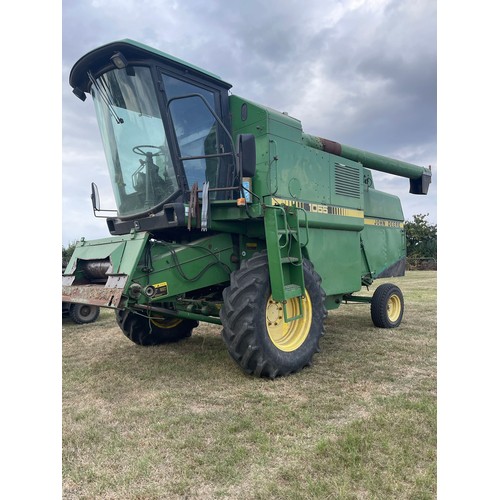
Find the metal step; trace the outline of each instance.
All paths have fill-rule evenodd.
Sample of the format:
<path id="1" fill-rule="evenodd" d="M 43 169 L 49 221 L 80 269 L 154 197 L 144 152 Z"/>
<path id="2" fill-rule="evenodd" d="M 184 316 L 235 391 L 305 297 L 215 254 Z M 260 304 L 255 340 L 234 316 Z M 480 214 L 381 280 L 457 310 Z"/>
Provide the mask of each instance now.
<path id="1" fill-rule="evenodd" d="M 282 256 L 281 261 L 282 264 L 295 263 L 299 262 L 299 258 L 295 257 L 283 257 Z"/>
<path id="2" fill-rule="evenodd" d="M 288 299 L 296 297 L 301 297 L 302 295 L 302 289 L 299 285 L 293 284 L 288 284 L 284 286 L 285 298 L 286 299 Z"/>

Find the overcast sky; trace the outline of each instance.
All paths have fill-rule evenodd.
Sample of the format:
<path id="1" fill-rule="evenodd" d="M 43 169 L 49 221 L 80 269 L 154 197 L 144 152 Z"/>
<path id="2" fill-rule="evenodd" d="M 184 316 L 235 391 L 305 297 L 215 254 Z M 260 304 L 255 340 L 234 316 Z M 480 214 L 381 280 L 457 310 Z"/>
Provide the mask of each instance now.
<path id="1" fill-rule="evenodd" d="M 231 3 L 220 0 L 73 0 L 62 4 L 63 103 L 62 200 L 62 244 L 67 244 L 83 236 L 89 239 L 108 236 L 105 220 L 93 217 L 90 199 L 90 185 L 93 180 L 99 185 L 102 208 L 114 208 L 111 187 L 91 99 L 82 102 L 74 96 L 68 83 L 69 71 L 76 60 L 93 48 L 115 40 L 126 38 L 134 39 L 192 63 L 218 75 L 233 85 L 231 92 L 301 119 L 305 132 L 363 149 L 424 166 L 432 165 L 433 177 L 428 196 L 409 195 L 409 180 L 375 173 L 376 188 L 401 196 L 406 219 L 417 213 L 429 213 L 429 221 L 437 224 L 436 201 L 437 185 L 436 116 L 436 0 L 355 0 L 335 1 L 257 0 Z"/>

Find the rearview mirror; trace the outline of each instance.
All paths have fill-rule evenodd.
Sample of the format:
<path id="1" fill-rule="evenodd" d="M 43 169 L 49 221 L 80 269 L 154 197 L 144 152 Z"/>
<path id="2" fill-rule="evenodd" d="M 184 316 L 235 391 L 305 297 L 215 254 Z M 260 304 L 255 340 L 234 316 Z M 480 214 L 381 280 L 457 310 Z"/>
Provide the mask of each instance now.
<path id="1" fill-rule="evenodd" d="M 252 177 L 255 175 L 256 167 L 256 149 L 255 136 L 252 134 L 240 134 L 238 137 L 238 151 L 237 153 L 242 174 L 242 177 Z"/>
<path id="2" fill-rule="evenodd" d="M 100 201 L 98 189 L 97 185 L 93 182 L 92 181 L 91 188 L 92 192 L 91 193 L 91 197 L 94 214 L 94 216 L 96 211 L 100 211 Z"/>
<path id="3" fill-rule="evenodd" d="M 100 200 L 99 193 L 97 185 L 93 182 L 91 184 L 91 198 L 94 215 L 96 217 L 101 217 L 105 218 L 109 217 L 109 213 L 108 215 L 96 215 L 98 214 L 96 213 L 101 211 L 100 204 Z M 104 212 L 111 212 L 115 214 L 116 216 L 117 212 L 118 211 L 114 210 L 111 210 L 105 209 Z"/>

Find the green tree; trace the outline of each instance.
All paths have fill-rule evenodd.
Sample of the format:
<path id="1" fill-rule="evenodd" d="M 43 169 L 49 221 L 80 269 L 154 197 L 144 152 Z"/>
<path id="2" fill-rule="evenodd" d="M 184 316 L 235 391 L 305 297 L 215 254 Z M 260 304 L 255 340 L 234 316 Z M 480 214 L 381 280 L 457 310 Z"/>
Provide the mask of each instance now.
<path id="1" fill-rule="evenodd" d="M 429 214 L 417 214 L 413 216 L 413 221 L 405 221 L 405 225 L 407 244 L 407 257 L 411 259 L 437 259 L 437 225 L 430 224 L 426 219 Z"/>

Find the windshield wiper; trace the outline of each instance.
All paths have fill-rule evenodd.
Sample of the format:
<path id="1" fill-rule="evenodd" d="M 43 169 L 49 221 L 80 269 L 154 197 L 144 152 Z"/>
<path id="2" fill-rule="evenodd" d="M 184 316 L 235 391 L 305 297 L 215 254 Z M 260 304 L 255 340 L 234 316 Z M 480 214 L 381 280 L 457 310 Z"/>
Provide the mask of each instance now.
<path id="1" fill-rule="evenodd" d="M 96 89 L 103 101 L 107 107 L 110 113 L 116 121 L 117 124 L 121 124 L 124 123 L 124 120 L 118 116 L 112 105 L 112 99 L 107 90 L 104 84 L 102 85 L 97 81 L 89 70 L 87 73 L 89 79 Z"/>

